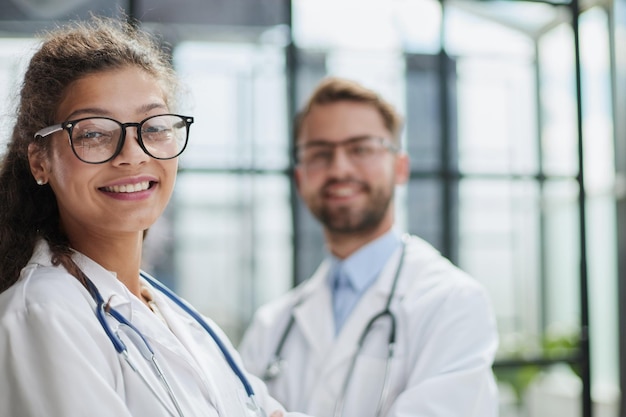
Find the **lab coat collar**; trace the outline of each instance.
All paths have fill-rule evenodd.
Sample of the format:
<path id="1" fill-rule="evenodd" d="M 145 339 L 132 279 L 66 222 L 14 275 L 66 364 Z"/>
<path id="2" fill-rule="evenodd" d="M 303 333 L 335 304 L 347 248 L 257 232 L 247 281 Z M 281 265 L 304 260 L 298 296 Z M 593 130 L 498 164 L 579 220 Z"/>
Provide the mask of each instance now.
<path id="1" fill-rule="evenodd" d="M 131 299 L 136 297 L 127 289 L 125 285 L 118 280 L 115 273 L 107 270 L 97 263 L 85 255 L 77 251 L 73 251 L 72 258 L 77 265 L 82 271 L 95 285 L 106 302 L 110 301 L 111 307 L 119 310 L 127 319 L 131 320 L 132 308 L 130 308 Z M 52 255 L 48 242 L 42 239 L 36 245 L 29 264 L 34 264 L 45 267 L 50 267 L 54 266 L 51 259 Z M 92 298 L 86 290 L 85 295 L 91 299 Z"/>

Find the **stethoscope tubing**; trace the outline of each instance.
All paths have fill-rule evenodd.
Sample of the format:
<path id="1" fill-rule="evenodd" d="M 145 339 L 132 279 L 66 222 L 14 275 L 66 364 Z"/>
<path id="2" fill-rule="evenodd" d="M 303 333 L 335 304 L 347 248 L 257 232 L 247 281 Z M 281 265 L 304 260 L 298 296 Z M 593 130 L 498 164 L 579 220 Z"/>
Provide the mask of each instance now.
<path id="1" fill-rule="evenodd" d="M 393 299 L 395 295 L 397 285 L 404 260 L 407 245 L 403 242 L 399 261 L 394 276 L 389 296 L 385 305 L 384 309 L 372 317 L 367 324 L 361 334 L 358 342 L 357 349 L 351 360 L 350 366 L 343 383 L 341 393 L 338 400 L 335 405 L 333 416 L 338 417 L 342 416 L 348 388 L 350 384 L 358 356 L 362 349 L 366 338 L 374 324 L 380 319 L 386 316 L 390 319 L 391 327 L 388 338 L 388 352 L 385 367 L 385 373 L 383 379 L 383 386 L 376 409 L 375 416 L 379 416 L 386 398 L 389 377 L 391 361 L 394 355 L 396 338 L 396 319 L 390 308 Z"/>
<path id="2" fill-rule="evenodd" d="M 153 350 L 149 343 L 142 333 L 120 313 L 116 309 L 106 306 L 103 298 L 96 286 L 88 277 L 82 274 L 87 288 L 97 305 L 96 310 L 96 316 L 100 324 L 116 350 L 125 360 L 133 370 L 139 375 L 159 401 L 171 415 L 176 416 L 156 393 L 151 385 L 147 381 L 130 358 L 127 347 L 118 335 L 111 329 L 106 320 L 107 313 L 122 325 L 129 327 L 131 332 L 127 333 L 141 339 L 136 345 L 143 357 L 153 363 L 158 377 L 165 386 L 169 396 L 173 403 L 179 416 L 183 416 L 181 408 L 157 361 Z M 257 404 L 254 390 L 248 379 L 224 343 L 219 336 L 199 313 L 171 290 L 160 282 L 142 270 L 139 275 L 152 286 L 165 295 L 180 308 L 194 319 L 211 337 L 218 347 L 229 366 L 242 384 L 251 402 L 252 407 L 260 412 L 261 416 L 266 417 L 265 411 Z"/>
<path id="3" fill-rule="evenodd" d="M 196 310 L 186 303 L 171 290 L 167 287 L 143 271 L 139 274 L 154 287 L 164 294 L 178 306 L 193 318 L 211 336 L 222 353 L 227 362 L 242 384 L 248 396 L 252 398 L 254 397 L 255 393 L 247 378 L 221 339 L 205 320 Z"/>
<path id="4" fill-rule="evenodd" d="M 338 417 L 343 414 L 343 408 L 348 387 L 352 378 L 358 355 L 362 348 L 366 338 L 375 322 L 386 316 L 390 317 L 391 327 L 388 339 L 388 351 L 385 369 L 384 381 L 376 411 L 376 416 L 380 415 L 383 406 L 389 390 L 389 377 L 391 366 L 391 361 L 395 353 L 396 333 L 396 319 L 390 307 L 395 295 L 406 252 L 406 237 L 403 237 L 400 257 L 394 275 L 389 295 L 384 308 L 370 319 L 364 328 L 359 338 L 355 355 L 352 357 L 348 371 L 342 385 L 341 393 L 335 405 L 333 416 Z M 289 320 L 285 328 L 282 333 L 271 360 L 267 367 L 263 378 L 266 382 L 278 377 L 281 372 L 280 365 L 282 361 L 282 351 L 289 335 L 295 323 L 294 309 L 304 301 L 301 299 L 296 302 L 292 308 Z"/>
<path id="5" fill-rule="evenodd" d="M 141 271 L 140 276 L 146 280 L 151 285 L 167 296 L 173 302 L 194 319 L 212 338 L 220 350 L 230 367 L 242 384 L 251 402 L 254 409 L 259 411 L 262 417 L 266 417 L 265 410 L 257 403 L 256 399 L 255 392 L 247 377 L 241 368 L 236 362 L 226 346 L 219 336 L 199 313 L 171 290 L 166 286 L 145 272 Z"/>
<path id="6" fill-rule="evenodd" d="M 88 277 L 84 276 L 87 288 L 96 302 L 96 316 L 103 329 L 117 351 L 131 368 L 148 388 L 152 394 L 167 411 L 173 417 L 183 417 L 184 415 L 169 383 L 156 359 L 154 352 L 150 344 L 140 331 L 121 314 L 113 308 L 105 307 L 104 301 L 99 291 L 95 285 Z M 127 347 L 121 339 L 110 327 L 106 321 L 106 314 L 109 314 L 123 326 L 130 328 L 131 332 L 127 333 L 127 336 L 140 338 L 139 342 L 134 343 L 144 358 L 152 363 L 157 374 L 176 410 L 176 413 L 172 412 L 170 408 L 158 394 L 154 388 L 140 371 L 136 364 L 131 360 Z"/>

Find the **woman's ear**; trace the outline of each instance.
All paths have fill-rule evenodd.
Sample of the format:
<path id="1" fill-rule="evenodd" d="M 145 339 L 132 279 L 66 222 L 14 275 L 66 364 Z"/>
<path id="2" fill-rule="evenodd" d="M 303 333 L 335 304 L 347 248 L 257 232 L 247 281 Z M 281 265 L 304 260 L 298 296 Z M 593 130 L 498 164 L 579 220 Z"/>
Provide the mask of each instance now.
<path id="1" fill-rule="evenodd" d="M 47 159 L 42 149 L 33 143 L 30 143 L 28 147 L 28 157 L 30 169 L 33 176 L 38 185 L 42 185 L 48 183 L 48 166 Z"/>

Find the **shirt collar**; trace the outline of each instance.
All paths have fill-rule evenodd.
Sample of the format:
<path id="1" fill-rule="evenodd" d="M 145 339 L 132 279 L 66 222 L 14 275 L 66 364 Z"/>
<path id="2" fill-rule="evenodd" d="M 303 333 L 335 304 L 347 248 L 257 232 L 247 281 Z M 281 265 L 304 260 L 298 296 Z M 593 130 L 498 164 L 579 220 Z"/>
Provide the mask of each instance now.
<path id="1" fill-rule="evenodd" d="M 401 244 L 401 234 L 393 228 L 381 236 L 365 245 L 352 254 L 347 258 L 342 260 L 331 254 L 328 255 L 331 263 L 329 278 L 329 283 L 332 289 L 338 268 L 342 268 L 344 273 L 346 274 L 353 288 L 358 292 L 362 292 L 374 282 L 388 260 L 393 253 Z"/>

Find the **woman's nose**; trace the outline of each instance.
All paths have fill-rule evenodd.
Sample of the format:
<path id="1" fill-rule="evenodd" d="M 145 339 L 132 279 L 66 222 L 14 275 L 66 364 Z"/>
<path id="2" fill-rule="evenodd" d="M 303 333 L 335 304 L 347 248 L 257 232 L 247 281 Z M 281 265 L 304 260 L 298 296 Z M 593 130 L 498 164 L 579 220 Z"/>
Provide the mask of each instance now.
<path id="1" fill-rule="evenodd" d="M 150 156 L 145 153 L 140 144 L 138 133 L 139 126 L 125 126 L 125 133 L 124 142 L 121 151 L 114 160 L 119 163 L 125 163 L 130 164 L 141 163 L 149 160 Z"/>

